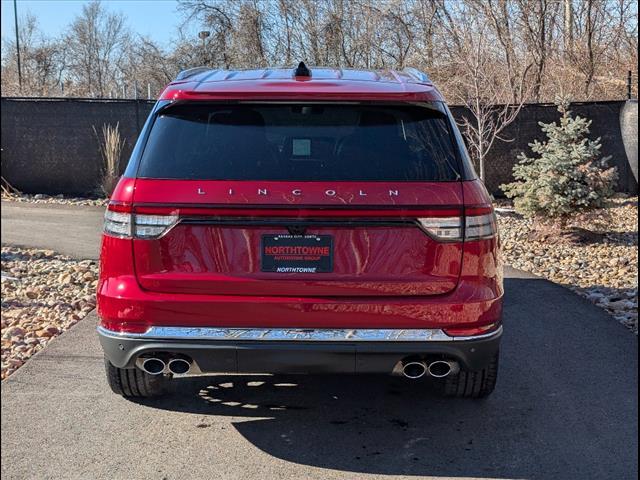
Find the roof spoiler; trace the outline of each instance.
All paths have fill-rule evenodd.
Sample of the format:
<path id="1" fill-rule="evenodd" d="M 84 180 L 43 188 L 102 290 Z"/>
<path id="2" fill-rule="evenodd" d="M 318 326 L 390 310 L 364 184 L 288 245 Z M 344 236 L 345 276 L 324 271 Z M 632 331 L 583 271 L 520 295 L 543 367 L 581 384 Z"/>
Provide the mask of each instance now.
<path id="1" fill-rule="evenodd" d="M 407 67 L 401 71 L 410 77 L 416 82 L 424 84 L 432 84 L 430 77 L 425 73 L 415 68 Z M 217 70 L 210 67 L 202 66 L 192 68 L 180 71 L 177 75 L 174 81 L 180 81 L 205 72 Z M 311 76 L 311 70 L 302 61 L 294 71 L 294 76 Z"/>
<path id="2" fill-rule="evenodd" d="M 409 67 L 404 67 L 403 72 L 411 77 L 415 80 L 420 83 L 428 84 L 432 84 L 430 77 L 425 73 L 415 68 Z"/>
<path id="3" fill-rule="evenodd" d="M 198 66 L 200 67 L 196 67 L 180 71 L 177 75 L 174 81 L 183 80 L 198 74 L 213 70 L 212 68 L 203 66 Z"/>

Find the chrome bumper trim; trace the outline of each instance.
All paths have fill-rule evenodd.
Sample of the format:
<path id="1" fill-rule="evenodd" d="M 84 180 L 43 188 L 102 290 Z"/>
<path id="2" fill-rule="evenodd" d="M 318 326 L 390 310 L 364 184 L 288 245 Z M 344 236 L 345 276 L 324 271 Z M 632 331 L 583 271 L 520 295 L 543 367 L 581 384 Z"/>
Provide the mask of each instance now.
<path id="1" fill-rule="evenodd" d="M 143 333 L 136 334 L 111 331 L 99 325 L 97 329 L 100 334 L 111 337 L 133 339 L 164 340 L 205 340 L 228 341 L 272 341 L 333 342 L 337 341 L 356 342 L 420 342 L 443 341 L 465 341 L 489 338 L 502 333 L 502 325 L 496 330 L 485 334 L 463 337 L 454 337 L 447 335 L 442 329 L 285 329 L 192 327 L 175 327 L 155 326 Z"/>

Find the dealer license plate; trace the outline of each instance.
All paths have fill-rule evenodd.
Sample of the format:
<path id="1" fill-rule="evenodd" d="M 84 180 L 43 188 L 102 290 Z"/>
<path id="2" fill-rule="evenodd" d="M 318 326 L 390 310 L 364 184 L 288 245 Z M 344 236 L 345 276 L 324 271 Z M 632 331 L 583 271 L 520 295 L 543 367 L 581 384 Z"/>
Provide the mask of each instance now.
<path id="1" fill-rule="evenodd" d="M 261 245 L 261 271 L 266 272 L 289 273 L 328 273 L 333 271 L 333 239 L 331 235 L 300 235 L 280 234 L 278 235 L 263 235 Z"/>

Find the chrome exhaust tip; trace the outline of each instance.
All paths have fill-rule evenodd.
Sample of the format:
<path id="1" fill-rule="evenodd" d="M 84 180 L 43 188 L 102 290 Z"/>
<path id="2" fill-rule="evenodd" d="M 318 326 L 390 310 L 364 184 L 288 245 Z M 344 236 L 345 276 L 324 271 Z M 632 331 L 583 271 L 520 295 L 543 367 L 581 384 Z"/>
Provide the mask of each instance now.
<path id="1" fill-rule="evenodd" d="M 191 363 L 187 360 L 180 358 L 176 358 L 169 361 L 168 366 L 169 371 L 174 374 L 184 374 L 188 373 L 191 368 Z"/>
<path id="2" fill-rule="evenodd" d="M 430 363 L 427 370 L 430 376 L 437 378 L 443 378 L 453 373 L 457 373 L 459 369 L 457 363 L 441 360 Z"/>
<path id="3" fill-rule="evenodd" d="M 149 374 L 153 375 L 157 375 L 163 373 L 166 367 L 166 365 L 164 361 L 160 359 L 155 357 L 150 357 L 152 358 L 147 358 L 142 361 L 142 370 Z"/>
<path id="4" fill-rule="evenodd" d="M 422 362 L 413 361 L 403 364 L 402 369 L 402 373 L 406 378 L 413 379 L 417 379 L 423 377 L 427 372 L 427 368 L 426 363 Z"/>

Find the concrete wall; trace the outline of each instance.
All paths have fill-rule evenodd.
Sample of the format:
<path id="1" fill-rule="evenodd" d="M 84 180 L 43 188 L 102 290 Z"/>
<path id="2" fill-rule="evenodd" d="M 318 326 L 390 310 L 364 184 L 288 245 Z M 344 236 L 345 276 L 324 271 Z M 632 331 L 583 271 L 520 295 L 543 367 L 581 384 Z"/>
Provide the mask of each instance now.
<path id="1" fill-rule="evenodd" d="M 102 125 L 119 123 L 121 133 L 125 141 L 122 170 L 153 103 L 149 101 L 74 99 L 29 99 L 1 98 L 2 175 L 17 188 L 27 193 L 39 193 L 77 195 L 91 195 L 97 192 L 102 162 L 99 151 L 99 143 L 93 127 L 101 134 Z M 555 105 L 526 105 L 515 122 L 502 135 L 511 141 L 494 143 L 486 169 L 486 185 L 492 193 L 500 194 L 499 185 L 512 180 L 511 172 L 517 156 L 522 151 L 530 152 L 528 145 L 535 139 L 544 139 L 537 122 L 553 122 L 560 117 Z M 618 191 L 637 192 L 637 181 L 631 171 L 622 137 L 620 120 L 625 101 L 573 104 L 572 109 L 575 113 L 592 119 L 591 136 L 602 138 L 602 153 L 612 156 L 611 163 L 618 167 L 620 176 Z M 625 126 L 626 137 L 635 137 L 637 157 L 637 123 L 635 129 Z M 466 113 L 463 108 L 453 106 L 452 111 L 457 117 Z"/>

